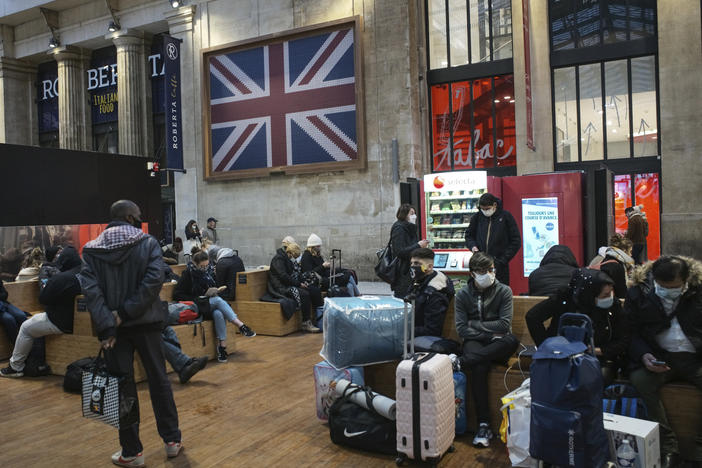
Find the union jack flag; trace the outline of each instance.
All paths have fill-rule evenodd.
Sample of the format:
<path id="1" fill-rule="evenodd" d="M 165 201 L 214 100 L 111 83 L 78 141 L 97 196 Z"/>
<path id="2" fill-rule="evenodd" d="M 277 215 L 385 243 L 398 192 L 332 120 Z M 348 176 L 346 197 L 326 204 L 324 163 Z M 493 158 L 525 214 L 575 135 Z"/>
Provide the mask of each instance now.
<path id="1" fill-rule="evenodd" d="M 213 172 L 219 172 L 340 161 L 357 160 L 354 48 L 354 31 L 350 28 L 209 57 L 211 145 L 211 167 Z"/>

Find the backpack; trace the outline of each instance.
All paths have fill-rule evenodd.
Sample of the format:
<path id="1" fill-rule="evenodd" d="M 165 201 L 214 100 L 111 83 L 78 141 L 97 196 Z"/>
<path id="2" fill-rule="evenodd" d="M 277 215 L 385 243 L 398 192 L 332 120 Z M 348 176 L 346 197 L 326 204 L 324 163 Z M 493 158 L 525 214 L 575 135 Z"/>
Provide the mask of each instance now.
<path id="1" fill-rule="evenodd" d="M 202 318 L 198 310 L 199 310 L 193 301 L 183 301 L 174 303 L 168 305 L 169 317 L 168 323 L 173 325 L 180 324 L 184 324 L 201 322 Z"/>
<path id="2" fill-rule="evenodd" d="M 329 429 L 332 442 L 339 445 L 343 445 L 363 450 L 391 455 L 397 455 L 396 440 L 397 435 L 396 428 L 396 422 L 383 417 L 375 411 L 366 409 L 350 401 L 349 398 L 353 393 L 366 390 L 366 387 L 356 387 L 348 391 L 353 386 L 348 386 L 343 396 L 335 401 L 329 409 Z"/>
<path id="3" fill-rule="evenodd" d="M 534 354 L 530 372 L 531 416 L 529 453 L 532 457 L 554 465 L 579 467 L 592 466 L 602 466 L 609 457 L 608 439 L 604 428 L 601 396 L 603 387 L 600 363 L 588 348 L 592 341 L 592 322 L 588 316 L 580 314 L 563 314 L 559 324 L 559 335 L 546 339 Z"/>
<path id="4" fill-rule="evenodd" d="M 603 411 L 607 413 L 616 414 L 639 419 L 648 419 L 648 414 L 647 407 L 635 388 L 626 384 L 614 384 L 605 388 L 602 401 L 603 407 Z"/>
<path id="5" fill-rule="evenodd" d="M 593 264 L 587 267 L 590 269 L 599 270 L 601 270 L 602 266 L 607 264 L 618 263 L 618 261 L 614 259 L 609 259 L 611 260 L 605 260 L 598 263 Z"/>
<path id="6" fill-rule="evenodd" d="M 31 377 L 45 376 L 51 374 L 51 367 L 46 363 L 45 354 L 45 337 L 39 337 L 34 340 L 31 350 L 25 362 L 24 375 Z"/>

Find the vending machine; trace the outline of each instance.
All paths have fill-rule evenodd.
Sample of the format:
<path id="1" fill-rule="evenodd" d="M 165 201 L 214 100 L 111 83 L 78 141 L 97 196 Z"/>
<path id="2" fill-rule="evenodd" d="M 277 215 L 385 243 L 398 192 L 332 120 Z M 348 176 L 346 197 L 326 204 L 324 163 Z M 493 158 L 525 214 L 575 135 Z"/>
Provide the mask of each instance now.
<path id="1" fill-rule="evenodd" d="M 421 212 L 423 216 L 421 223 L 421 234 L 423 239 L 429 240 L 429 247 L 435 251 L 434 269 L 441 271 L 453 280 L 456 291 L 467 284 L 469 260 L 472 254 L 465 246 L 465 232 L 469 225 L 471 217 L 478 212 L 478 201 L 481 195 L 487 192 L 494 178 L 488 177 L 486 171 L 462 171 L 464 172 L 434 173 L 425 175 L 422 183 Z"/>

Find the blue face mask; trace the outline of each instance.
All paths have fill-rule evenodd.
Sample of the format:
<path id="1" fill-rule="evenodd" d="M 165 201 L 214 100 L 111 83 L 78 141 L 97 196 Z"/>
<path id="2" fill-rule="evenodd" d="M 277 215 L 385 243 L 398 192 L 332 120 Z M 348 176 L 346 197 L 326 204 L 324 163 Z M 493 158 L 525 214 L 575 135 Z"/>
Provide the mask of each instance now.
<path id="1" fill-rule="evenodd" d="M 654 280 L 655 294 L 663 299 L 676 300 L 681 296 L 684 286 L 677 288 L 664 288 Z"/>
<path id="2" fill-rule="evenodd" d="M 598 308 L 604 309 L 608 309 L 613 306 L 614 300 L 614 296 L 612 292 L 609 297 L 605 298 L 596 298 L 595 300 L 597 309 Z"/>

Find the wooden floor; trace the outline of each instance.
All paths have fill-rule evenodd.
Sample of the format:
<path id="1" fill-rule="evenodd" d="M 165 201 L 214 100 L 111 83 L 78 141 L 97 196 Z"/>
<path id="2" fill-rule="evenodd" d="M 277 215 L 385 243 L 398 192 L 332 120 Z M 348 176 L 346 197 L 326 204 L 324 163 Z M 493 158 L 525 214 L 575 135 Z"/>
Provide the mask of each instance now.
<path id="1" fill-rule="evenodd" d="M 237 337 L 237 351 L 226 364 L 213 361 L 186 385 L 179 384 L 175 374 L 170 375 L 178 408 L 185 451 L 177 458 L 168 461 L 157 433 L 146 384 L 139 384 L 142 417 L 141 434 L 147 467 L 292 467 L 313 466 L 336 467 L 395 467 L 393 457 L 364 453 L 340 447 L 330 441 L 328 427 L 315 418 L 312 366 L 319 361 L 322 336 L 298 333 L 282 338 L 257 336 L 251 339 Z M 51 377 L 0 380 L 0 465 L 4 467 L 88 467 L 111 466 L 110 455 L 119 449 L 116 430 L 80 416 L 80 396 L 62 392 L 62 378 Z M 470 447 L 471 433 L 456 439 L 457 451 L 446 456 L 440 467 L 485 467 L 498 468 L 510 466 L 502 442 L 493 442 L 491 449 L 479 450 Z"/>

